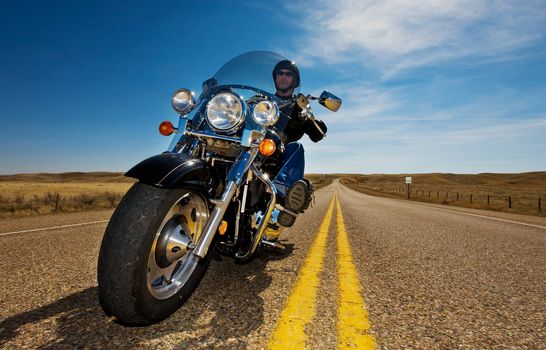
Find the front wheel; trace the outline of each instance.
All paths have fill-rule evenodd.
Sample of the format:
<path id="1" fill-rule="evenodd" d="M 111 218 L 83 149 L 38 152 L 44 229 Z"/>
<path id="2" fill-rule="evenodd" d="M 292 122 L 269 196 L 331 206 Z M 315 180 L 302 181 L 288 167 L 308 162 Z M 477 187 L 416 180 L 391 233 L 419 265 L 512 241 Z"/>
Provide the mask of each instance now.
<path id="1" fill-rule="evenodd" d="M 99 301 L 106 314 L 115 316 L 120 322 L 129 325 L 148 325 L 159 321 L 171 315 L 186 301 L 197 287 L 207 268 L 211 254 L 201 260 L 188 249 L 188 245 L 196 243 L 200 236 L 209 216 L 207 202 L 203 195 L 192 190 L 184 189 L 162 189 L 137 182 L 126 194 L 115 211 L 105 231 L 100 250 L 98 264 L 98 281 Z"/>

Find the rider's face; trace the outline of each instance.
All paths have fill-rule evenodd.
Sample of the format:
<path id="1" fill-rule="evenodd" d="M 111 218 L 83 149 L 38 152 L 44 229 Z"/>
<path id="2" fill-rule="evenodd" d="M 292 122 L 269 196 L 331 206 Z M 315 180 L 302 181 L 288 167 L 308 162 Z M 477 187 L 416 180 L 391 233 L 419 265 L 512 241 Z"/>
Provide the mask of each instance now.
<path id="1" fill-rule="evenodd" d="M 276 85 L 278 89 L 288 89 L 291 87 L 294 77 L 293 78 L 293 74 L 290 70 L 280 69 L 275 78 Z"/>

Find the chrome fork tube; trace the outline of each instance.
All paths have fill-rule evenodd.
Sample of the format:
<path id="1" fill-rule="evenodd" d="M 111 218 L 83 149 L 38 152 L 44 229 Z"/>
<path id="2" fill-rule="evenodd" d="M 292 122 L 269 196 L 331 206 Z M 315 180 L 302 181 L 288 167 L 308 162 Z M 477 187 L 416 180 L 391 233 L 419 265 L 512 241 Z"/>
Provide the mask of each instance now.
<path id="1" fill-rule="evenodd" d="M 236 253 L 236 257 L 243 260 L 247 259 L 253 255 L 269 222 L 273 211 L 275 208 L 276 203 L 277 191 L 274 185 L 267 176 L 266 176 L 253 165 L 252 166 L 252 170 L 255 175 L 263 182 L 267 185 L 271 192 L 271 198 L 268 204 L 268 208 L 264 218 L 261 223 L 253 240 L 250 249 L 244 254 Z"/>
<path id="2" fill-rule="evenodd" d="M 258 152 L 258 147 L 253 147 L 242 154 L 232 166 L 228 174 L 224 191 L 220 199 L 214 201 L 215 206 L 193 251 L 193 254 L 201 258 L 205 257 L 208 251 L 210 245 L 217 231 L 226 210 L 233 196 L 239 187 L 246 172 L 252 164 Z"/>

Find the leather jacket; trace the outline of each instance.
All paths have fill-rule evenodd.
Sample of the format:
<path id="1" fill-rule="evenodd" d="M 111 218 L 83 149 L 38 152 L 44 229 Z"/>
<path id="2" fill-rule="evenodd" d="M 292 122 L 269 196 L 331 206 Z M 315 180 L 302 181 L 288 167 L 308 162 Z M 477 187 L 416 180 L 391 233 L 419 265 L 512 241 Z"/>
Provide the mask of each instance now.
<path id="1" fill-rule="evenodd" d="M 312 120 L 303 118 L 301 114 L 301 108 L 296 104 L 295 96 L 284 100 L 280 107 L 281 114 L 280 119 L 276 127 L 282 139 L 285 144 L 296 141 L 302 138 L 306 133 L 313 142 L 317 142 L 324 138 L 327 131 L 326 123 L 318 119 Z"/>

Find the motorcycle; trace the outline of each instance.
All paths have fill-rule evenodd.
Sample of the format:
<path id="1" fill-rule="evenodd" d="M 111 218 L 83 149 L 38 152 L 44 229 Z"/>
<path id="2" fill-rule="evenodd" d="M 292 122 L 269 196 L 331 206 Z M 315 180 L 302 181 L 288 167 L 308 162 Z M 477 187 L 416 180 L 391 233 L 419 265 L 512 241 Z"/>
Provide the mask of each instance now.
<path id="1" fill-rule="evenodd" d="M 213 77 L 204 82 L 202 92 L 196 101 L 189 89 L 178 89 L 172 96 L 172 105 L 180 115 L 177 128 L 170 122 L 160 123 L 160 133 L 167 136 L 175 134 L 168 151 L 142 161 L 127 172 L 126 176 L 138 179 L 121 200 L 108 224 L 101 244 L 98 261 L 98 288 L 100 304 L 107 315 L 113 316 L 122 324 L 140 326 L 153 324 L 169 316 L 182 306 L 199 284 L 214 254 L 231 257 L 240 262 L 246 262 L 264 246 L 283 248 L 277 239 L 284 226 L 291 226 L 299 213 L 283 206 L 271 177 L 279 171 L 284 147 L 282 135 L 288 116 L 281 117 L 280 109 L 284 101 L 277 97 L 271 75 L 276 64 L 287 58 L 271 52 L 255 51 L 238 56 L 225 64 Z M 297 94 L 297 102 L 303 119 L 315 121 L 309 100 L 316 100 L 331 111 L 337 111 L 343 101 L 325 90 L 319 97 Z"/>

